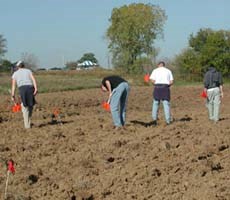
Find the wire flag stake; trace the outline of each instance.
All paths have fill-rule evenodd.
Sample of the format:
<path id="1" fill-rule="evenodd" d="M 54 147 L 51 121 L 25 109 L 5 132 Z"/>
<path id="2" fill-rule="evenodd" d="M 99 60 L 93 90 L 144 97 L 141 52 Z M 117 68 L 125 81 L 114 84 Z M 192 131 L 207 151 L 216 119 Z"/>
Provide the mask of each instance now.
<path id="1" fill-rule="evenodd" d="M 14 174 L 15 173 L 14 162 L 11 158 L 6 164 L 7 164 L 7 175 L 6 179 L 5 192 L 5 200 L 7 199 L 7 195 L 8 185 L 9 181 L 10 173 Z"/>

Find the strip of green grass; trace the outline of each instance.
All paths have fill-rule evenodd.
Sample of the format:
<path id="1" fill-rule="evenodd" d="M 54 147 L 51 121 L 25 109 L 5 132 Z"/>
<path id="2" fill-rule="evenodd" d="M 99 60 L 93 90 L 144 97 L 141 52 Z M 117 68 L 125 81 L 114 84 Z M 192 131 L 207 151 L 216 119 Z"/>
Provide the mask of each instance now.
<path id="1" fill-rule="evenodd" d="M 99 88 L 101 83 L 102 78 L 109 75 L 119 75 L 125 78 L 129 82 L 131 86 L 152 86 L 152 83 L 144 83 L 144 74 L 132 75 L 128 75 L 122 72 L 111 70 L 95 69 L 97 70 L 68 71 L 49 71 L 35 72 L 34 75 L 37 81 L 39 93 L 56 92 L 61 91 L 76 90 L 94 88 Z M 11 74 L 6 74 L 0 73 L 0 94 L 9 94 L 9 90 L 11 87 Z M 203 85 L 202 81 L 187 81 L 176 76 L 174 84 L 176 86 L 196 86 Z"/>

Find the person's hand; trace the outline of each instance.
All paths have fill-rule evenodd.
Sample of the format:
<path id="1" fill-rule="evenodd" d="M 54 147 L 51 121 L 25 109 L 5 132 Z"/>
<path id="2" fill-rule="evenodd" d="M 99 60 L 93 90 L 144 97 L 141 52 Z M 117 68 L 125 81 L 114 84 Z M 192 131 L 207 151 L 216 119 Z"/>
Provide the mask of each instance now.
<path id="1" fill-rule="evenodd" d="M 11 99 L 14 103 L 15 101 L 15 96 L 13 95 L 12 94 Z"/>
<path id="2" fill-rule="evenodd" d="M 33 94 L 35 97 L 38 91 L 35 87 Z"/>
<path id="3" fill-rule="evenodd" d="M 224 96 L 223 92 L 220 93 L 221 98 L 225 97 Z"/>

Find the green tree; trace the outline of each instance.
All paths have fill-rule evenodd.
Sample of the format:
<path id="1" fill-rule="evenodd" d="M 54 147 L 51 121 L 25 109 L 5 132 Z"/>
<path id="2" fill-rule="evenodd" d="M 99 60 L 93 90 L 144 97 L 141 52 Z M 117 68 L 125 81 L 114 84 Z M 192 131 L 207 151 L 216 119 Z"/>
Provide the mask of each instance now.
<path id="1" fill-rule="evenodd" d="M 180 54 L 176 56 L 175 61 L 175 65 L 180 67 L 179 68 L 180 73 L 185 73 L 200 74 L 201 72 L 201 67 L 202 67 L 200 63 L 199 54 L 191 48 L 185 48 Z"/>
<path id="2" fill-rule="evenodd" d="M 208 28 L 206 29 L 200 29 L 198 33 L 194 36 L 193 34 L 190 35 L 189 42 L 189 46 L 193 48 L 195 52 L 200 52 L 204 46 L 207 42 L 208 37 L 212 32 L 212 30 Z"/>
<path id="3" fill-rule="evenodd" d="M 196 35 L 191 34 L 189 40 L 189 48 L 185 50 L 179 55 L 176 58 L 176 65 L 183 71 L 191 73 L 196 73 L 200 72 L 200 75 L 202 75 L 212 63 L 216 68 L 222 72 L 224 76 L 229 75 L 230 71 L 230 31 L 221 30 L 215 31 L 211 29 L 207 28 L 208 29 L 200 29 Z"/>
<path id="4" fill-rule="evenodd" d="M 158 36 L 163 36 L 163 26 L 166 19 L 167 18 L 164 11 L 160 7 L 150 4 L 136 3 L 131 4 L 123 6 L 119 8 L 114 8 L 111 15 L 110 22 L 111 24 L 108 29 L 106 35 L 109 41 L 109 48 L 112 54 L 112 61 L 115 66 L 123 69 L 128 72 L 134 71 L 133 66 L 136 62 L 136 61 L 144 56 L 147 57 L 155 54 L 154 41 Z"/>
<path id="5" fill-rule="evenodd" d="M 0 59 L 3 55 L 4 57 L 4 55 L 7 51 L 6 46 L 6 39 L 2 36 L 4 35 L 0 35 Z"/>
<path id="6" fill-rule="evenodd" d="M 80 63 L 84 62 L 85 61 L 90 61 L 94 63 L 98 64 L 98 63 L 97 59 L 96 59 L 94 54 L 92 53 L 86 53 L 77 61 Z"/>
<path id="7" fill-rule="evenodd" d="M 13 65 L 13 63 L 12 63 L 8 60 L 5 59 L 1 61 L 0 66 L 0 71 L 3 72 L 7 72 L 11 71 L 11 69 Z"/>

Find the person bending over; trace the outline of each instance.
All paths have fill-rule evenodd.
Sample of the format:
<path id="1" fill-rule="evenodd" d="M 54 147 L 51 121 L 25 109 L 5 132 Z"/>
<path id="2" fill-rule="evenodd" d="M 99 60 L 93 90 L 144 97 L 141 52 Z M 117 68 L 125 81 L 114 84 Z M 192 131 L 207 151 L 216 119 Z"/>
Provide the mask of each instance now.
<path id="1" fill-rule="evenodd" d="M 110 105 L 111 112 L 114 125 L 117 128 L 123 127 L 125 125 L 126 113 L 126 109 L 127 101 L 129 93 L 129 85 L 127 81 L 119 76 L 108 76 L 104 78 L 103 78 L 101 87 L 102 91 L 106 92 L 107 91 L 109 93 L 108 102 Z"/>

